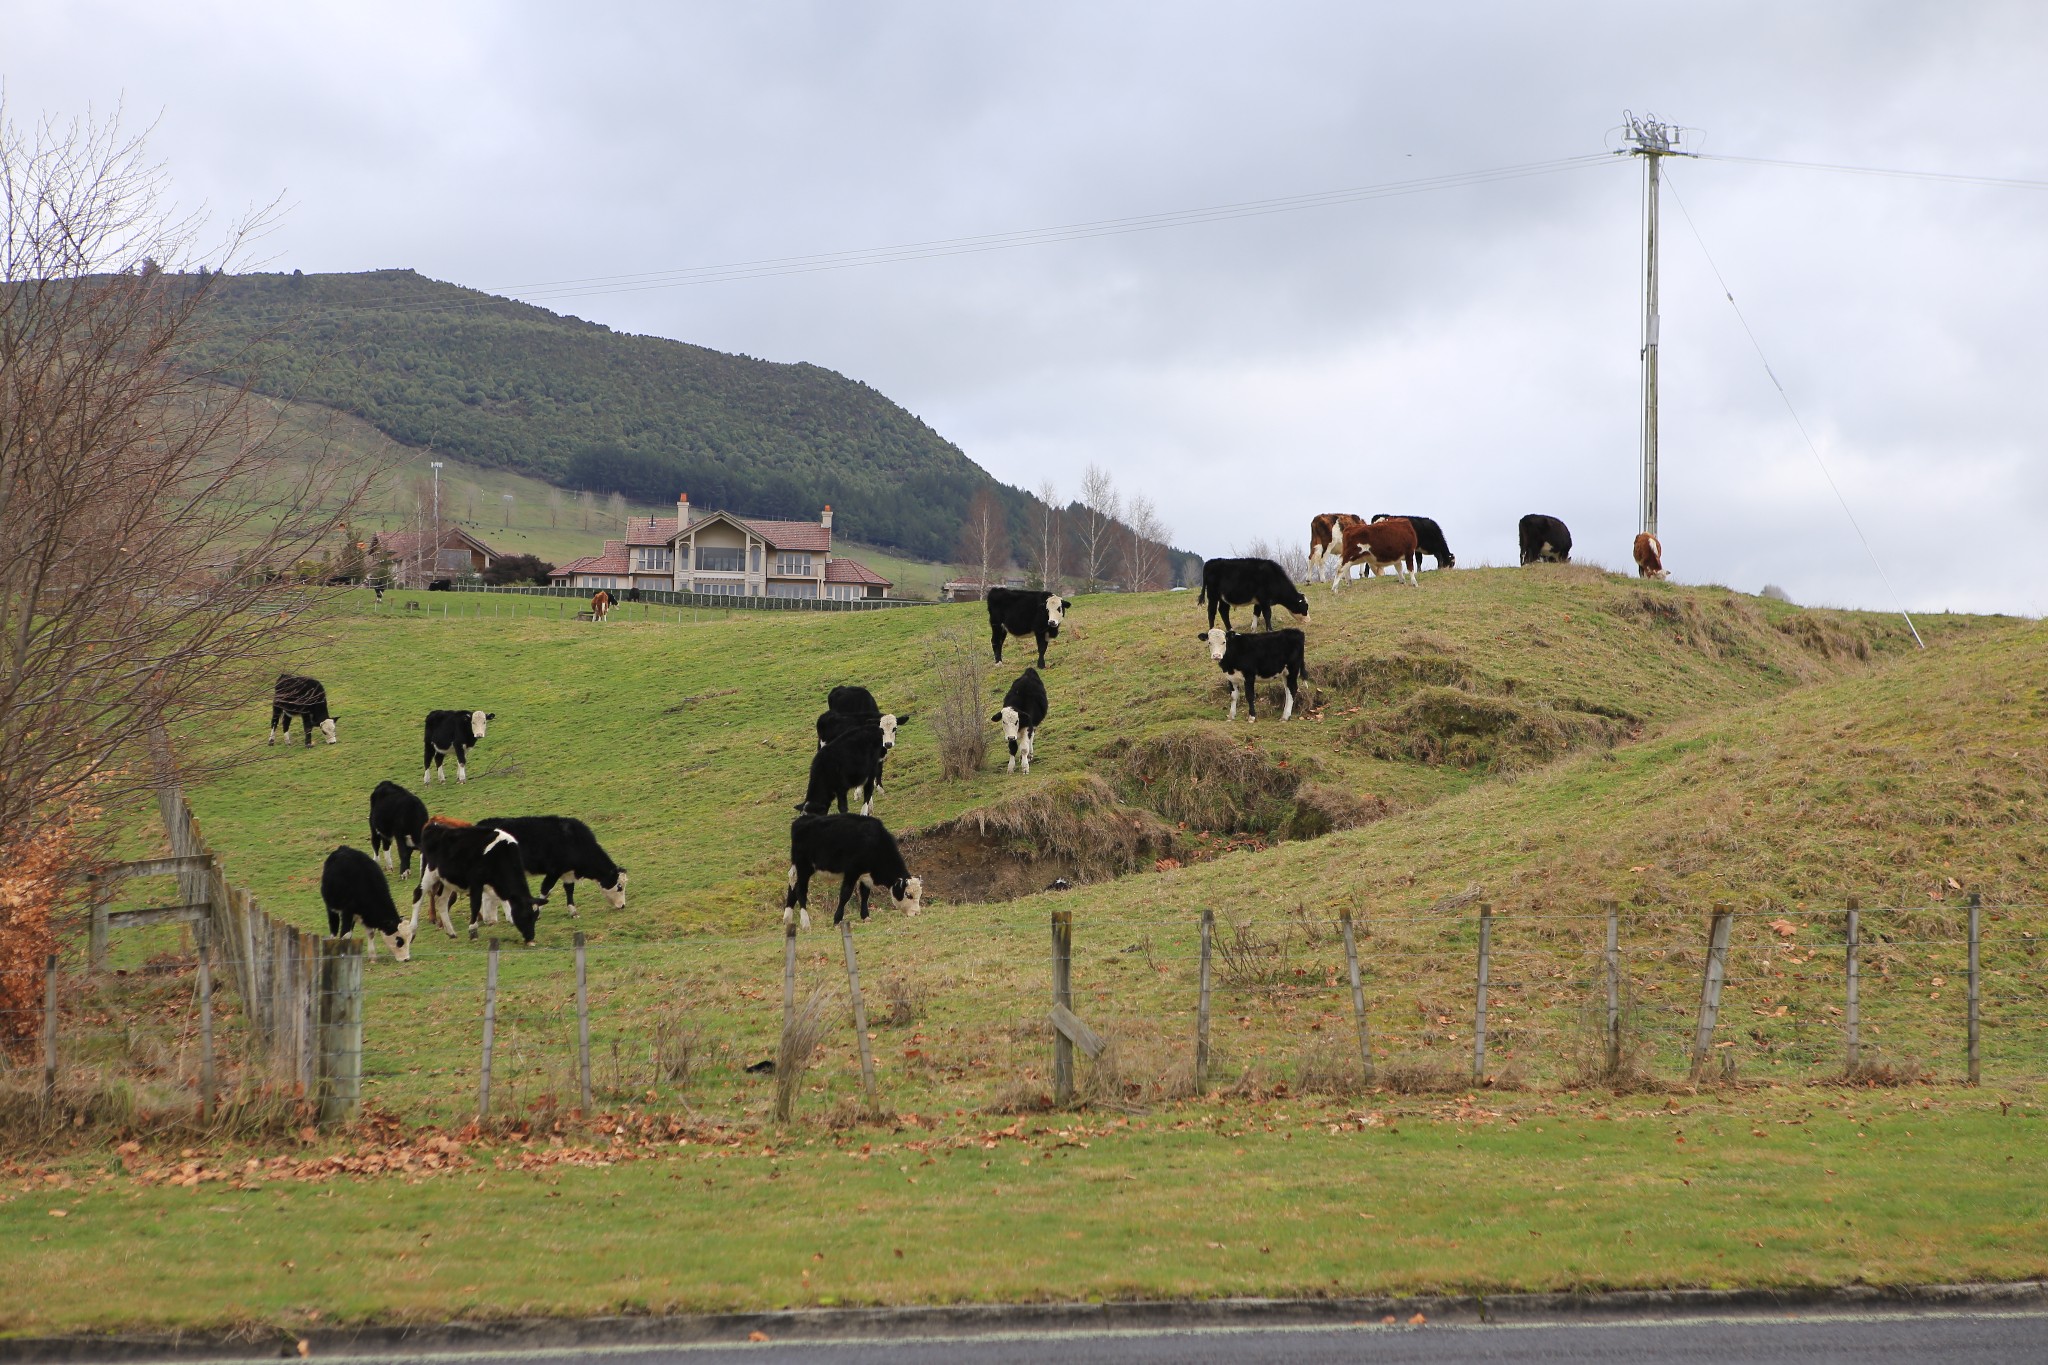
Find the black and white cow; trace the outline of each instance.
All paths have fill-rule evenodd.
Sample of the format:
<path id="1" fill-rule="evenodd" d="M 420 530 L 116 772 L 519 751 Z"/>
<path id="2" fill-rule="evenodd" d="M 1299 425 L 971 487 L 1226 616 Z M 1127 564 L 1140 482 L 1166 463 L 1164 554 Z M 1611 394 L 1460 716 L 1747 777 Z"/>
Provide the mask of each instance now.
<path id="1" fill-rule="evenodd" d="M 470 938 L 476 938 L 479 922 L 497 923 L 499 905 L 505 906 L 528 947 L 532 947 L 541 901 L 530 894 L 517 838 L 506 830 L 487 830 L 442 816 L 428 820 L 421 837 L 422 877 L 413 897 L 412 918 L 416 928 L 423 897 L 431 914 L 451 938 L 457 936 L 449 912 L 457 895 L 468 893 L 471 905 Z"/>
<path id="2" fill-rule="evenodd" d="M 281 732 L 288 741 L 292 719 L 298 718 L 302 724 L 305 744 L 310 748 L 313 732 L 317 727 L 330 745 L 337 742 L 335 722 L 337 718 L 329 712 L 324 686 L 317 679 L 281 673 L 275 681 L 269 743 L 274 745 Z"/>
<path id="3" fill-rule="evenodd" d="M 1309 615 L 1309 603 L 1279 564 L 1266 558 L 1211 559 L 1204 563 L 1202 585 L 1196 601 L 1207 603 L 1209 625 L 1214 628 L 1220 612 L 1225 630 L 1231 629 L 1230 606 L 1252 604 L 1255 618 L 1269 632 L 1273 628 L 1271 612 L 1274 605 L 1285 606 L 1294 617 L 1306 620 Z"/>
<path id="4" fill-rule="evenodd" d="M 860 917 L 868 918 L 872 890 L 885 889 L 893 904 L 907 915 L 919 914 L 923 885 L 921 879 L 910 875 L 895 840 L 879 820 L 865 815 L 802 814 L 791 825 L 791 857 L 783 923 L 789 924 L 793 912 L 799 915 L 802 928 L 809 928 L 808 895 L 811 876 L 818 871 L 843 877 L 833 923 L 842 922 L 848 902 L 858 890 Z"/>
<path id="5" fill-rule="evenodd" d="M 1006 637 L 1033 637 L 1037 647 L 1037 668 L 1047 668 L 1046 651 L 1048 640 L 1058 636 L 1064 612 L 1072 604 L 1057 594 L 1048 591 L 992 587 L 987 590 L 987 605 L 995 663 L 1001 663 Z"/>
<path id="6" fill-rule="evenodd" d="M 816 720 L 816 731 L 820 747 L 841 736 L 862 729 L 878 729 L 882 737 L 882 746 L 885 752 L 894 749 L 897 728 L 910 723 L 911 713 L 882 713 L 870 690 L 856 685 L 834 686 L 828 695 L 827 708 Z"/>
<path id="7" fill-rule="evenodd" d="M 1440 525 L 1430 517 L 1409 515 L 1401 518 L 1409 521 L 1414 528 L 1419 553 L 1427 554 L 1434 558 L 1438 569 L 1447 569 L 1455 567 L 1455 557 L 1450 550 Z M 1397 517 L 1401 514 L 1375 514 L 1370 521 L 1379 522 Z"/>
<path id="8" fill-rule="evenodd" d="M 394 868 L 402 874 L 409 873 L 412 852 L 419 847 L 419 837 L 430 813 L 421 799 L 399 784 L 387 780 L 379 783 L 370 797 L 369 824 L 373 852 L 380 865 Z"/>
<path id="9" fill-rule="evenodd" d="M 1035 731 L 1047 714 L 1048 702 L 1043 682 L 1035 669 L 1029 667 L 1008 687 L 1001 709 L 990 718 L 1002 724 L 1010 755 L 1006 771 L 1016 772 L 1021 757 L 1023 771 L 1028 774 L 1034 749 Z"/>
<path id="10" fill-rule="evenodd" d="M 1300 681 L 1305 677 L 1305 635 L 1300 629 L 1289 628 L 1267 633 L 1245 634 L 1214 627 L 1196 637 L 1208 645 L 1212 660 L 1220 667 L 1232 690 L 1228 719 L 1234 720 L 1240 695 L 1246 702 L 1250 722 L 1256 721 L 1256 683 L 1261 678 L 1285 675 L 1285 698 L 1282 721 L 1290 720 L 1297 701 Z"/>
<path id="11" fill-rule="evenodd" d="M 1525 566 L 1538 561 L 1569 562 L 1572 538 L 1567 526 L 1558 518 L 1543 514 L 1527 514 L 1518 523 L 1520 563 Z"/>
<path id="12" fill-rule="evenodd" d="M 488 721 L 495 718 L 495 713 L 481 711 L 433 710 L 426 715 L 424 727 L 424 783 L 432 783 L 437 770 L 445 785 L 445 758 L 452 750 L 458 763 L 458 783 L 466 783 L 466 752 L 486 736 Z"/>
<path id="13" fill-rule="evenodd" d="M 374 959 L 376 939 L 381 935 L 390 947 L 395 961 L 409 961 L 411 941 L 416 931 L 416 921 L 408 926 L 400 917 L 381 867 L 375 859 L 345 844 L 328 855 L 322 869 L 321 893 L 332 937 L 348 937 L 359 919 L 368 931 L 368 955 Z"/>
<path id="14" fill-rule="evenodd" d="M 537 899 L 544 903 L 558 881 L 562 884 L 570 917 L 577 916 L 573 892 L 578 881 L 598 883 L 612 909 L 625 909 L 627 875 L 604 850 L 587 824 L 573 817 L 537 816 L 491 819 L 478 822 L 476 829 L 508 831 L 517 841 L 525 872 L 543 878 Z"/>
<path id="15" fill-rule="evenodd" d="M 800 812 L 822 816 L 836 800 L 840 814 L 848 810 L 847 793 L 852 787 L 861 789 L 863 815 L 871 814 L 874 796 L 879 790 L 885 750 L 880 732 L 870 725 L 853 729 L 820 746 L 813 754 L 805 796 L 796 808 Z"/>

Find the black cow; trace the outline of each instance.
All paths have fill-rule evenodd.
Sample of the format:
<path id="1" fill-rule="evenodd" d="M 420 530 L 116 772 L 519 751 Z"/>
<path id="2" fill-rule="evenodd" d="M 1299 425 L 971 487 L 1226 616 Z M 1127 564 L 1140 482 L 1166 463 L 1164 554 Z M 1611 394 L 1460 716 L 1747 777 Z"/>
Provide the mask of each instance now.
<path id="1" fill-rule="evenodd" d="M 1050 591 L 994 587 L 987 590 L 986 600 L 995 662 L 1001 663 L 1006 637 L 1034 637 L 1037 648 L 1037 668 L 1047 668 L 1046 651 L 1048 640 L 1058 636 L 1064 612 L 1072 603 Z"/>
<path id="2" fill-rule="evenodd" d="M 1440 525 L 1430 517 L 1409 515 L 1404 518 L 1411 523 L 1415 531 L 1419 552 L 1432 556 L 1436 561 L 1436 567 L 1442 570 L 1455 567 L 1455 558 L 1448 546 Z M 1375 514 L 1370 521 L 1379 522 L 1401 514 Z"/>
<path id="3" fill-rule="evenodd" d="M 1528 514 L 1521 518 L 1518 526 L 1521 564 L 1526 565 L 1540 561 L 1569 562 L 1572 538 L 1568 528 L 1559 518 L 1542 514 Z"/>
<path id="4" fill-rule="evenodd" d="M 379 783 L 370 799 L 369 826 L 373 851 L 380 865 L 394 868 L 402 874 L 409 873 L 412 850 L 418 849 L 420 834 L 430 814 L 421 798 L 396 783 L 387 780 Z"/>
<path id="5" fill-rule="evenodd" d="M 348 937 L 359 919 L 368 931 L 368 955 L 374 959 L 376 938 L 383 935 L 396 961 L 409 961 L 411 940 L 416 930 L 416 922 L 406 926 L 399 915 L 381 867 L 370 856 L 343 844 L 328 855 L 322 869 L 321 894 L 327 911 L 331 937 Z"/>
<path id="6" fill-rule="evenodd" d="M 1047 694 L 1036 669 L 1028 668 L 1009 686 L 1001 708 L 990 720 L 1002 723 L 1010 755 L 1006 771 L 1016 771 L 1021 756 L 1023 771 L 1028 774 L 1033 753 L 1036 728 L 1042 723 L 1048 708 Z"/>
<path id="7" fill-rule="evenodd" d="M 544 903 L 558 881 L 562 884 L 570 917 L 577 916 L 573 893 L 578 880 L 597 883 L 613 909 L 625 909 L 627 873 L 612 860 L 583 821 L 559 815 L 492 819 L 478 822 L 477 829 L 504 830 L 516 838 L 525 872 L 544 878 L 537 897 Z"/>
<path id="8" fill-rule="evenodd" d="M 1234 720 L 1240 694 L 1246 701 L 1250 723 L 1256 721 L 1256 683 L 1261 678 L 1285 675 L 1285 700 L 1282 721 L 1290 719 L 1297 700 L 1300 682 L 1305 676 L 1305 636 L 1301 630 L 1292 628 L 1261 634 L 1243 634 L 1214 627 L 1196 637 L 1208 645 L 1211 657 L 1218 664 L 1233 689 L 1228 719 Z"/>
<path id="9" fill-rule="evenodd" d="M 862 794 L 862 815 L 870 815 L 874 796 L 879 789 L 885 750 L 880 732 L 870 724 L 844 733 L 819 747 L 812 759 L 805 797 L 796 807 L 797 811 L 822 816 L 835 801 L 841 814 L 847 813 L 847 789 L 858 787 Z"/>
<path id="10" fill-rule="evenodd" d="M 423 896 L 431 913 L 451 939 L 456 933 L 449 912 L 457 894 L 468 893 L 471 902 L 470 937 L 476 938 L 479 922 L 497 923 L 499 904 L 505 906 L 528 947 L 532 947 L 541 901 L 530 894 L 517 838 L 506 830 L 486 830 L 442 816 L 429 819 L 421 835 L 423 874 L 413 898 L 413 921 L 416 927 Z"/>
<path id="11" fill-rule="evenodd" d="M 833 923 L 842 922 L 849 899 L 859 891 L 861 919 L 868 918 L 871 891 L 885 887 L 893 904 L 907 915 L 917 915 L 921 907 L 922 879 L 910 876 L 895 840 L 879 820 L 865 815 L 802 814 L 791 825 L 791 856 L 784 921 L 787 925 L 796 910 L 803 928 L 809 928 L 808 893 L 810 880 L 815 871 L 842 875 L 842 884 Z"/>
<path id="12" fill-rule="evenodd" d="M 448 578 L 439 578 L 429 581 L 426 591 L 453 591 L 453 580 Z"/>
<path id="13" fill-rule="evenodd" d="M 466 783 L 466 752 L 485 736 L 488 723 L 496 714 L 482 711 L 433 710 L 426 715 L 424 727 L 424 783 L 432 783 L 437 769 L 445 785 L 445 758 L 452 751 L 458 761 L 458 783 Z"/>
<path id="14" fill-rule="evenodd" d="M 337 742 L 335 723 L 337 718 L 330 713 L 324 687 L 317 679 L 281 673 L 275 681 L 269 743 L 274 745 L 281 732 L 288 741 L 292 719 L 297 718 L 301 721 L 306 746 L 311 747 L 313 730 L 319 729 L 330 745 Z"/>
<path id="15" fill-rule="evenodd" d="M 910 714 L 883 714 L 869 689 L 856 685 L 834 686 L 828 695 L 827 710 L 816 719 L 816 731 L 820 747 L 843 735 L 861 730 L 878 729 L 882 737 L 882 746 L 885 752 L 894 748 L 896 729 L 912 720 Z"/>
<path id="16" fill-rule="evenodd" d="M 1202 585 L 1196 601 L 1207 603 L 1209 624 L 1213 629 L 1220 612 L 1225 630 L 1231 629 L 1230 606 L 1252 604 L 1255 618 L 1269 631 L 1273 629 L 1271 613 L 1274 604 L 1285 606 L 1295 618 L 1308 619 L 1309 603 L 1281 566 L 1266 558 L 1211 559 L 1204 563 Z"/>

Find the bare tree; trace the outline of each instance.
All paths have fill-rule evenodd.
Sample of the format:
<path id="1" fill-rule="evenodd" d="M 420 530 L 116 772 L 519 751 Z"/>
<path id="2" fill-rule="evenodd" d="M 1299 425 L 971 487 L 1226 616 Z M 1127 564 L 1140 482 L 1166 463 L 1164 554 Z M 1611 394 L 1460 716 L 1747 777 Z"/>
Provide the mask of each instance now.
<path id="1" fill-rule="evenodd" d="M 622 493 L 614 492 L 607 498 L 606 504 L 605 523 L 607 529 L 616 528 L 623 534 L 626 529 L 629 513 L 627 502 Z"/>
<path id="2" fill-rule="evenodd" d="M 961 527 L 956 556 L 964 574 L 972 575 L 985 591 L 1008 562 L 1008 535 L 1002 508 L 990 489 L 984 487 L 973 497 Z"/>
<path id="3" fill-rule="evenodd" d="M 988 742 L 986 688 L 988 667 L 984 641 L 958 628 L 942 631 L 931 639 L 929 661 L 938 683 L 937 705 L 932 708 L 932 728 L 941 761 L 941 779 L 948 781 L 973 777 L 986 760 Z"/>
<path id="4" fill-rule="evenodd" d="M 1308 568 L 1306 551 L 1293 541 L 1278 547 L 1262 537 L 1254 540 L 1240 552 L 1233 548 L 1233 553 L 1241 557 L 1270 559 L 1279 565 L 1292 581 L 1303 582 L 1307 580 Z"/>
<path id="5" fill-rule="evenodd" d="M 1036 492 L 1037 501 L 1032 510 L 1031 542 L 1036 561 L 1033 567 L 1040 588 L 1055 592 L 1062 590 L 1062 559 L 1063 537 L 1062 518 L 1057 489 L 1053 481 L 1048 479 L 1041 482 Z"/>
<path id="6" fill-rule="evenodd" d="M 1158 591 L 1167 587 L 1167 538 L 1171 534 L 1148 496 L 1132 495 L 1127 508 L 1126 523 L 1128 538 L 1125 553 L 1127 587 L 1133 591 Z"/>
<path id="7" fill-rule="evenodd" d="M 238 352 L 213 369 L 199 360 L 208 303 L 224 276 L 177 273 L 196 254 L 200 221 L 174 218 L 163 206 L 165 174 L 115 122 L 47 120 L 23 130 L 0 104 L 0 582 L 0 862 L 87 802 L 103 806 L 146 787 L 173 755 L 152 737 L 249 725 L 277 670 L 303 636 L 296 621 L 318 592 L 291 585 L 290 569 L 329 549 L 382 468 L 340 478 L 311 428 L 290 432 L 230 374 L 246 374 L 252 357 Z M 264 220 L 232 228 L 213 259 L 231 261 Z"/>
<path id="8" fill-rule="evenodd" d="M 563 499 L 561 489 L 550 487 L 547 494 L 546 503 L 550 529 L 559 526 L 559 518 L 563 504 Z"/>
<path id="9" fill-rule="evenodd" d="M 1086 580 L 1090 589 L 1099 588 L 1112 571 L 1118 557 L 1115 530 L 1121 514 L 1120 497 L 1108 472 L 1092 462 L 1084 472 L 1080 498 L 1081 512 L 1075 531 Z"/>
<path id="10" fill-rule="evenodd" d="M 590 490 L 582 490 L 577 494 L 580 528 L 584 531 L 589 531 L 595 510 L 595 496 Z"/>

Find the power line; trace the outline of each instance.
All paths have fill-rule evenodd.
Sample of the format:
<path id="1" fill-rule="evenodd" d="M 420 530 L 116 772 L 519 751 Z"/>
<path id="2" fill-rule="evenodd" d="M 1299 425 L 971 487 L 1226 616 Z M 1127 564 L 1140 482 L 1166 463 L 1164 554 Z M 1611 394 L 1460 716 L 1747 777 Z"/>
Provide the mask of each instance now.
<path id="1" fill-rule="evenodd" d="M 2011 188 L 2048 190 L 2048 180 L 1996 177 L 1957 173 L 1799 161 L 1780 159 L 1700 153 L 1697 159 L 1734 163 L 1917 180 L 1995 188 Z"/>
<path id="2" fill-rule="evenodd" d="M 1674 182 L 1667 181 L 1672 195 L 1719 285 L 1806 445 L 1886 587 L 1919 648 L 1925 649 L 1924 641 L 1848 503 L 1774 369 L 1691 217 Z"/>

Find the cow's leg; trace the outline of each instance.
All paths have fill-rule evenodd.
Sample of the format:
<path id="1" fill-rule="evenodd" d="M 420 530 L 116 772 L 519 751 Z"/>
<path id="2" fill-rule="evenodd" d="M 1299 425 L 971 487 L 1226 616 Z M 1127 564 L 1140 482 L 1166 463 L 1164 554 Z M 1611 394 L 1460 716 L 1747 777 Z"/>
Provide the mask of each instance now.
<path id="1" fill-rule="evenodd" d="M 454 750 L 458 767 L 458 784 L 466 784 L 466 746 L 458 742 Z M 445 772 L 443 778 L 445 782 Z"/>
<path id="2" fill-rule="evenodd" d="M 843 921 L 847 905 L 859 885 L 860 879 L 858 875 L 850 872 L 842 875 L 842 884 L 833 920 L 835 926 Z M 862 918 L 866 918 L 866 908 L 864 904 L 861 909 Z"/>
<path id="3" fill-rule="evenodd" d="M 1282 721 L 1285 722 L 1291 719 L 1295 704 L 1296 677 L 1290 665 L 1285 679 L 1286 689 L 1284 697 Z"/>
<path id="4" fill-rule="evenodd" d="M 310 714 L 301 714 L 300 719 L 305 747 L 311 747 L 313 742 L 312 737 L 314 730 L 313 724 L 310 719 Z"/>
<path id="5" fill-rule="evenodd" d="M 412 844 L 410 838 L 406 836 L 399 836 L 393 839 L 395 857 L 398 862 L 400 875 L 406 875 L 409 871 L 412 848 Z"/>
<path id="6" fill-rule="evenodd" d="M 1256 724 L 1256 693 L 1259 677 L 1255 671 L 1247 671 L 1243 676 L 1248 723 Z"/>
<path id="7" fill-rule="evenodd" d="M 1031 762 L 1033 741 L 1035 734 L 1035 727 L 1025 729 L 1020 736 L 1021 767 L 1024 773 L 1028 774 Z"/>
<path id="8" fill-rule="evenodd" d="M 1042 625 L 1035 631 L 1035 637 L 1037 648 L 1037 667 L 1042 670 L 1047 668 L 1046 653 L 1048 641 L 1048 633 Z"/>
<path id="9" fill-rule="evenodd" d="M 872 776 L 862 784 L 862 791 L 863 799 L 860 813 L 864 816 L 871 816 L 875 790 Z"/>
<path id="10" fill-rule="evenodd" d="M 999 665 L 1002 661 L 1003 648 L 1007 632 L 999 622 L 991 625 L 991 640 L 994 660 Z"/>
<path id="11" fill-rule="evenodd" d="M 273 746 L 276 742 L 279 718 L 281 709 L 274 704 L 272 716 L 270 722 L 270 730 L 268 743 Z"/>
<path id="12" fill-rule="evenodd" d="M 790 922 L 792 908 L 797 909 L 801 917 L 801 927 L 807 929 L 811 926 L 807 907 L 809 882 L 812 874 L 812 868 L 792 863 L 788 875 L 788 889 L 786 893 L 784 923 Z"/>
<path id="13" fill-rule="evenodd" d="M 1242 678 L 1242 674 L 1227 674 L 1226 678 L 1231 688 L 1231 701 L 1226 721 L 1234 721 L 1239 702 Z"/>
<path id="14" fill-rule="evenodd" d="M 483 918 L 487 889 L 479 877 L 479 884 L 470 890 L 471 914 L 469 929 L 469 937 L 473 940 L 478 937 L 479 926 Z M 495 911 L 489 922 L 496 924 Z"/>

